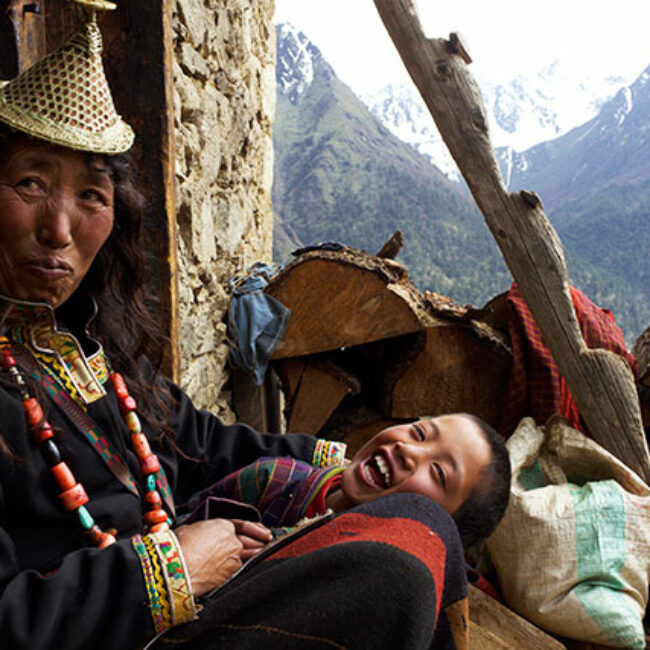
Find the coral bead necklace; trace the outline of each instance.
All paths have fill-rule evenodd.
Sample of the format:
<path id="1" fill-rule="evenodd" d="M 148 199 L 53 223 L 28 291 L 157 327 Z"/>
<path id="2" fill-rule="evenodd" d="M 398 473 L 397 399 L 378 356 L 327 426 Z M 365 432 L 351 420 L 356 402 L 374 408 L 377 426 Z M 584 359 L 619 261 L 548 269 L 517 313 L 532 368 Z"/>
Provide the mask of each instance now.
<path id="1" fill-rule="evenodd" d="M 11 352 L 9 339 L 0 336 L 0 366 L 14 378 L 20 390 L 23 406 L 32 436 L 38 444 L 43 458 L 47 464 L 60 490 L 59 497 L 60 502 L 67 511 L 76 513 L 82 527 L 92 543 L 102 549 L 116 542 L 116 531 L 112 529 L 104 531 L 97 525 L 86 507 L 89 498 L 82 484 L 77 482 L 71 470 L 62 459 L 60 451 L 55 441 L 52 426 L 45 418 L 42 408 L 34 396 L 30 395 L 27 385 L 17 367 L 17 363 Z M 132 446 L 138 458 L 146 487 L 144 498 L 149 508 L 142 518 L 149 531 L 154 532 L 170 529 L 170 517 L 162 506 L 162 499 L 156 484 L 156 474 L 160 469 L 160 463 L 156 455 L 152 452 L 136 412 L 136 400 L 129 394 L 124 380 L 118 372 L 112 372 L 109 377 L 117 397 L 119 408 L 130 434 Z"/>

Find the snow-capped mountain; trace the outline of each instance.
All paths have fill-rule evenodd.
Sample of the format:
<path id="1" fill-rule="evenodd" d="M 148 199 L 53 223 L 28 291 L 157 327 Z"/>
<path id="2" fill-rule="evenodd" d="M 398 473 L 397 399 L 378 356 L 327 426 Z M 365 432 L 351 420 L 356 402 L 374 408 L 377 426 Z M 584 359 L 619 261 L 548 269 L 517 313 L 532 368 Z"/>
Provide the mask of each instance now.
<path id="1" fill-rule="evenodd" d="M 492 142 L 495 147 L 506 147 L 513 150 L 503 155 L 513 155 L 541 142 L 554 139 L 594 117 L 603 103 L 613 96 L 626 83 L 623 77 L 587 78 L 566 68 L 557 61 L 530 77 L 520 76 L 504 84 L 494 84 L 478 78 L 488 114 Z M 449 177 L 458 180 L 459 173 L 445 146 L 425 105 L 414 86 L 389 86 L 374 94 L 362 96 L 362 100 L 389 130 L 424 154 Z"/>
<path id="2" fill-rule="evenodd" d="M 277 46 L 276 81 L 278 89 L 283 95 L 287 95 L 292 103 L 296 103 L 300 97 L 311 84 L 314 78 L 314 66 L 315 60 L 322 60 L 322 55 L 316 46 L 301 32 L 287 22 L 277 26 Z"/>

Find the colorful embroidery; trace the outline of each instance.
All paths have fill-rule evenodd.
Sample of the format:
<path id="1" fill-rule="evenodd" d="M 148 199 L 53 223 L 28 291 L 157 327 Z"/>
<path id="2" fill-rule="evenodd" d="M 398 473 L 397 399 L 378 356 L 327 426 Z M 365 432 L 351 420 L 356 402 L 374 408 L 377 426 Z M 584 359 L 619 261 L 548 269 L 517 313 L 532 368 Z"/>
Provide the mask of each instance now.
<path id="1" fill-rule="evenodd" d="M 175 535 L 170 531 L 165 531 L 150 534 L 147 537 L 153 540 L 157 549 L 168 590 L 172 612 L 172 619 L 175 625 L 193 620 L 196 614 L 196 609 L 187 572 Z"/>
<path id="2" fill-rule="evenodd" d="M 139 558 L 141 564 L 149 601 L 149 606 L 153 621 L 155 633 L 157 634 L 162 632 L 171 626 L 171 619 L 166 620 L 163 612 L 164 592 L 162 601 L 155 577 L 151 559 L 140 535 L 137 535 L 132 538 L 132 544 Z M 161 585 L 163 583 L 162 576 L 160 576 Z"/>
<path id="3" fill-rule="evenodd" d="M 12 351 L 16 359 L 43 387 L 51 398 L 64 412 L 89 442 L 105 463 L 116 478 L 133 493 L 139 496 L 139 492 L 134 479 L 127 466 L 98 427 L 77 402 L 73 401 L 56 380 L 48 374 L 41 371 L 41 367 L 30 353 L 24 347 L 13 345 Z"/>
<path id="4" fill-rule="evenodd" d="M 321 439 L 317 439 L 312 461 L 312 465 L 316 467 L 328 467 L 334 465 L 342 465 L 345 461 L 345 454 L 347 449 L 347 445 L 341 442 L 337 442 Z"/>
<path id="5" fill-rule="evenodd" d="M 168 598 L 169 593 L 167 586 L 164 572 L 161 568 L 160 560 L 155 543 L 151 535 L 145 535 L 142 540 L 152 567 L 153 577 L 155 585 L 155 589 L 159 599 L 161 615 L 163 619 L 166 629 L 174 625 L 173 611 Z"/>

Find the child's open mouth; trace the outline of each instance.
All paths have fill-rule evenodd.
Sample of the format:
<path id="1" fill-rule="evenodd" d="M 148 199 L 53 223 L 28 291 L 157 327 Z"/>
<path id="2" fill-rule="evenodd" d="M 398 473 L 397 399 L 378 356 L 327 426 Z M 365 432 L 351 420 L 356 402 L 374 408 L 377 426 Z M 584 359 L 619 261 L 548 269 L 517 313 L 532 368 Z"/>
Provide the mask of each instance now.
<path id="1" fill-rule="evenodd" d="M 391 486 L 391 473 L 387 462 L 381 454 L 376 454 L 361 465 L 361 468 L 364 478 L 369 485 L 378 489 L 385 489 Z"/>

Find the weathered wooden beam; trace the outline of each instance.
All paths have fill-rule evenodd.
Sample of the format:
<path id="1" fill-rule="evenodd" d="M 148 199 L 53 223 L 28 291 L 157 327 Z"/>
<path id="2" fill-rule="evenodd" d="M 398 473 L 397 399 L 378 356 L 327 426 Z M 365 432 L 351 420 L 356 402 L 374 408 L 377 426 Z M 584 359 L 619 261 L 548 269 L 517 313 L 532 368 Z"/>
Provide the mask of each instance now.
<path id="1" fill-rule="evenodd" d="M 468 590 L 470 625 L 470 650 L 485 650 L 502 647 L 515 649 L 538 650 L 564 650 L 564 645 L 484 592 L 469 584 Z M 484 642 L 491 637 L 498 640 L 490 644 Z"/>
<path id="2" fill-rule="evenodd" d="M 412 0 L 375 0 L 376 7 L 407 69 L 419 90 L 449 150 L 465 179 L 515 279 L 574 398 L 591 436 L 645 479 L 650 482 L 650 460 L 632 374 L 624 360 L 605 350 L 589 350 L 582 338 L 570 296 L 565 257 L 559 238 L 542 209 L 541 200 L 532 192 L 509 193 L 504 184 L 489 138 L 486 114 L 478 85 L 467 68 L 466 48 L 459 39 L 427 39 L 423 33 Z"/>

